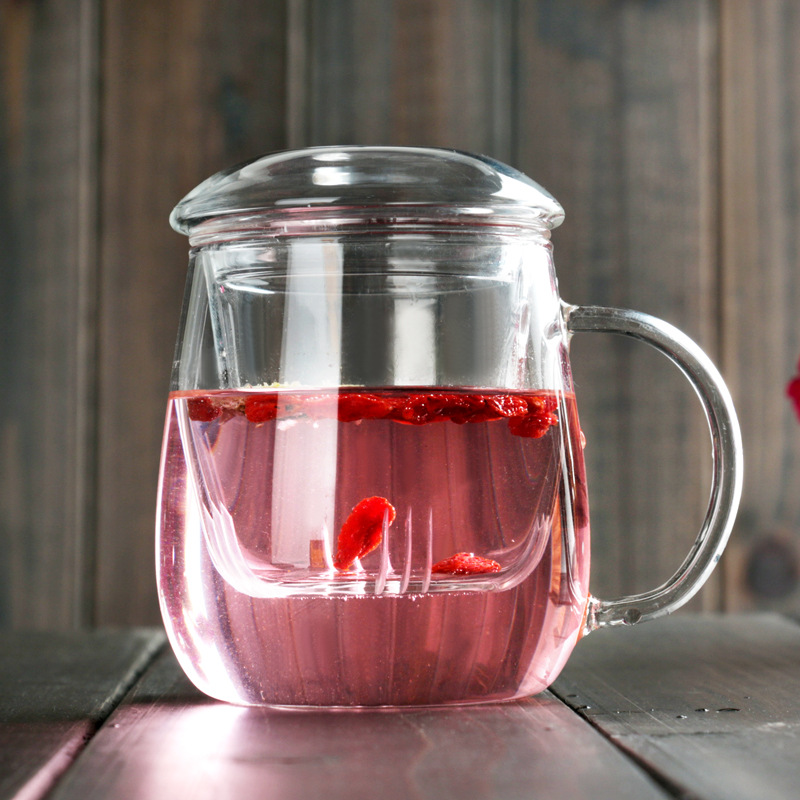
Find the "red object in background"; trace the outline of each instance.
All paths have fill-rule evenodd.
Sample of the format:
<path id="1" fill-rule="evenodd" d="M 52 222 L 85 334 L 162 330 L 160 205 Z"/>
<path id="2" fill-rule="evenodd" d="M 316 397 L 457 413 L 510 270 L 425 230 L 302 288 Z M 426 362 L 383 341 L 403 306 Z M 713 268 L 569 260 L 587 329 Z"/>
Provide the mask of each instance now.
<path id="1" fill-rule="evenodd" d="M 377 548 L 382 539 L 384 519 L 388 527 L 394 521 L 396 514 L 394 507 L 385 498 L 376 496 L 364 499 L 354 507 L 341 529 L 337 542 L 337 550 L 333 565 L 340 570 L 348 570 L 356 559 L 363 557 Z"/>
<path id="2" fill-rule="evenodd" d="M 800 362 L 797 368 L 798 374 L 787 385 L 786 390 L 787 396 L 793 401 L 794 408 L 799 420 L 800 420 Z"/>

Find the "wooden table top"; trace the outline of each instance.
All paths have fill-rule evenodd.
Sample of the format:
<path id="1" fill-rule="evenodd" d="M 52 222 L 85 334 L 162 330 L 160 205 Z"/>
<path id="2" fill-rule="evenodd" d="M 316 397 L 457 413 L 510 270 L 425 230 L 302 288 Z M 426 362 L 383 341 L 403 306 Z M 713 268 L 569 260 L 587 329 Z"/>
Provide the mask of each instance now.
<path id="1" fill-rule="evenodd" d="M 581 642 L 552 690 L 520 702 L 463 708 L 348 712 L 288 711 L 234 707 L 204 698 L 183 676 L 160 630 L 98 631 L 72 634 L 8 633 L 0 635 L 0 799 L 100 799 L 311 798 L 446 799 L 455 798 L 642 800 L 673 798 L 747 800 L 800 797 L 800 625 L 776 614 L 726 616 L 680 615 L 637 627 L 598 631 Z"/>

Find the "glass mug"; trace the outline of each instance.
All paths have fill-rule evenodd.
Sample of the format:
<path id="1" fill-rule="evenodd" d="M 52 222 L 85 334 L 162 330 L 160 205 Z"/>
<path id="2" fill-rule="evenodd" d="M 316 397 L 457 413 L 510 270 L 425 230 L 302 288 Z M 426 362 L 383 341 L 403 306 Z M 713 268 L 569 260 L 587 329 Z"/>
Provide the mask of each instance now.
<path id="1" fill-rule="evenodd" d="M 181 666 L 201 691 L 238 704 L 333 707 L 439 705 L 507 700 L 540 692 L 554 680 L 580 636 L 599 627 L 656 618 L 681 606 L 698 590 L 718 561 L 732 525 L 741 490 L 741 438 L 729 395 L 715 368 L 697 346 L 665 322 L 633 311 L 566 305 L 558 295 L 548 231 L 564 218 L 559 203 L 526 176 L 491 159 L 448 150 L 392 147 L 324 147 L 264 156 L 209 178 L 181 201 L 171 216 L 172 225 L 191 239 L 190 268 L 171 385 L 161 465 L 157 522 L 159 596 L 166 629 Z M 677 363 L 697 390 L 708 419 L 713 447 L 713 477 L 708 512 L 693 549 L 674 577 L 655 591 L 605 602 L 589 594 L 589 517 L 582 442 L 568 356 L 569 337 L 581 331 L 612 331 L 647 341 Z"/>

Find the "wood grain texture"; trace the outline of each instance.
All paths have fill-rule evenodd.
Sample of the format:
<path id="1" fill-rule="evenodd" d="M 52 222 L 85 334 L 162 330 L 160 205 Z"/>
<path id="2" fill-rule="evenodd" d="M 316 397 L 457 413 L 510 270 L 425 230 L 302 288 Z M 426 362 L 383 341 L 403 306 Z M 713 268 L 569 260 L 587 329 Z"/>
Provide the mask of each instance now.
<path id="1" fill-rule="evenodd" d="M 92 552 L 94 454 L 91 447 L 94 418 L 94 262 L 91 251 L 96 222 L 91 187 L 95 177 L 93 128 L 96 88 L 91 79 L 96 60 L 94 3 L 82 0 L 45 3 L 21 2 L 0 4 L 0 338 L 3 350 L 3 369 L 0 384 L 0 627 L 69 627 L 84 623 Z"/>
<path id="2" fill-rule="evenodd" d="M 569 302 L 633 308 L 661 317 L 683 329 L 713 356 L 716 352 L 716 161 L 716 4 L 692 0 L 666 3 L 522 0 L 517 29 L 520 67 L 517 165 L 552 191 L 566 209 L 566 221 L 553 237 L 562 297 Z M 586 450 L 593 537 L 593 591 L 603 597 L 655 588 L 679 566 L 698 532 L 707 502 L 711 463 L 708 432 L 694 392 L 674 367 L 647 348 L 618 337 L 579 337 L 574 340 L 572 352 L 581 420 L 588 442 Z M 717 607 L 716 590 L 710 591 L 705 602 Z"/>
<path id="3" fill-rule="evenodd" d="M 746 616 L 680 616 L 639 627 L 598 631 L 579 644 L 553 690 L 622 749 L 659 776 L 681 796 L 713 800 L 749 800 L 756 797 L 766 800 L 791 800 L 797 797 L 800 743 L 800 627 L 775 615 L 766 614 Z"/>
<path id="4" fill-rule="evenodd" d="M 604 800 L 647 800 L 669 796 L 601 736 L 564 705 L 547 694 L 518 704 L 444 710 L 366 711 L 355 713 L 297 712 L 235 707 L 204 699 L 187 683 L 171 654 L 164 654 L 145 675 L 133 693 L 121 704 L 53 794 L 51 800 L 191 797 L 196 800 L 253 797 L 287 800 L 323 797 L 333 800 L 379 796 L 386 800 L 472 798 L 557 798 Z"/>
<path id="5" fill-rule="evenodd" d="M 155 622 L 158 616 L 154 578 L 153 535 L 159 455 L 169 381 L 188 258 L 188 241 L 169 229 L 168 216 L 175 203 L 195 185 L 218 170 L 256 154 L 285 146 L 285 46 L 286 12 L 284 0 L 243 0 L 222 4 L 175 0 L 131 3 L 111 0 L 105 4 L 103 77 L 104 83 L 100 258 L 103 265 L 100 284 L 99 355 L 98 540 L 95 623 Z"/>
<path id="6" fill-rule="evenodd" d="M 303 51 L 292 62 L 299 75 L 293 75 L 292 114 L 295 121 L 291 146 L 330 144 L 384 144 L 444 146 L 488 153 L 498 158 L 511 157 L 512 116 L 513 1 L 507 0 L 491 3 L 481 0 L 446 0 L 434 3 L 423 0 L 342 0 L 333 4 L 322 0 L 304 0 L 298 19 L 306 35 L 298 37 Z"/>
<path id="7" fill-rule="evenodd" d="M 91 737 L 165 642 L 163 634 L 155 631 L 138 630 L 122 632 L 99 631 L 80 634 L 4 633 L 0 650 L 0 797 L 33 799 L 43 796 L 69 767 Z"/>
<path id="8" fill-rule="evenodd" d="M 568 302 L 629 306 L 667 319 L 694 337 L 721 365 L 742 416 L 746 454 L 744 510 L 723 565 L 725 578 L 702 596 L 703 606 L 798 608 L 800 551 L 800 426 L 782 392 L 800 354 L 798 246 L 800 181 L 800 10 L 794 1 L 636 0 L 237 0 L 222 4 L 206 0 L 17 0 L 0 4 L 0 335 L 5 355 L 0 398 L 0 627 L 65 628 L 103 623 L 152 623 L 158 618 L 153 581 L 152 532 L 163 413 L 187 259 L 186 242 L 166 226 L 169 209 L 196 183 L 224 166 L 258 153 L 293 146 L 350 142 L 442 145 L 483 152 L 519 167 L 552 191 L 568 214 L 553 240 L 562 293 Z M 603 596 L 649 588 L 668 576 L 687 550 L 700 523 L 708 492 L 709 444 L 699 407 L 688 384 L 658 355 L 622 338 L 579 337 L 572 348 L 580 408 L 587 439 L 594 543 L 593 592 Z M 761 575 L 758 592 L 752 587 L 754 563 Z"/>
<path id="9" fill-rule="evenodd" d="M 796 44 L 800 35 L 800 7 L 790 0 L 722 4 L 722 181 L 722 302 L 723 360 L 742 421 L 747 471 L 740 522 L 726 566 L 729 574 L 729 607 L 740 608 L 759 603 L 773 607 L 797 609 L 800 601 L 796 567 L 800 554 L 800 425 L 785 394 L 785 386 L 794 373 L 800 351 L 800 89 L 800 55 Z M 786 584 L 776 596 L 754 596 L 747 584 L 747 567 L 756 547 L 770 538 L 783 545 L 782 561 L 790 570 L 794 559 L 794 579 Z M 780 576 L 780 561 L 773 566 Z"/>

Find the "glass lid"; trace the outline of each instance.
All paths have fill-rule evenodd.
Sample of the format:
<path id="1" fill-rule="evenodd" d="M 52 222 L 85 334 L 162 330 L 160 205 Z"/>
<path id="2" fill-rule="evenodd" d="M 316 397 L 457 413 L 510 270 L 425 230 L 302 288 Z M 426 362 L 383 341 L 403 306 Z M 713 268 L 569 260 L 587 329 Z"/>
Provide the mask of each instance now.
<path id="1" fill-rule="evenodd" d="M 278 228 L 294 222 L 332 227 L 381 223 L 389 227 L 421 223 L 532 226 L 542 229 L 555 227 L 563 221 L 564 210 L 552 196 L 523 173 L 486 157 L 448 149 L 413 147 L 327 146 L 264 155 L 216 174 L 192 190 L 174 209 L 169 221 L 175 230 L 195 237 L 248 228 Z"/>

